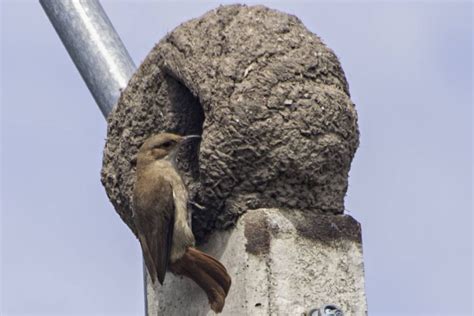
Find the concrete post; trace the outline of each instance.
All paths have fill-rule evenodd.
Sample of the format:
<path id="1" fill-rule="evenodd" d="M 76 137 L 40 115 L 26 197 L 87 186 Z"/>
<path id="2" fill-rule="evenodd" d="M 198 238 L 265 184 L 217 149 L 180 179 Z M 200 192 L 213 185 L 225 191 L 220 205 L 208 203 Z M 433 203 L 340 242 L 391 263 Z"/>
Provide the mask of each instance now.
<path id="1" fill-rule="evenodd" d="M 202 246 L 203 250 L 219 258 L 228 268 L 233 278 L 233 283 L 223 314 L 228 315 L 310 315 L 311 311 L 317 310 L 326 305 L 335 305 L 346 315 L 362 316 L 367 314 L 366 301 L 364 291 L 364 275 L 362 249 L 359 224 L 349 216 L 339 215 L 310 217 L 306 214 L 290 214 L 280 209 L 260 209 L 247 211 L 239 220 L 236 226 L 228 231 L 214 233 L 208 242 Z M 204 293 L 190 280 L 168 275 L 164 286 L 159 289 L 158 298 L 158 307 L 154 315 L 214 315 L 209 307 Z M 316 313 L 312 315 L 326 315 Z"/>

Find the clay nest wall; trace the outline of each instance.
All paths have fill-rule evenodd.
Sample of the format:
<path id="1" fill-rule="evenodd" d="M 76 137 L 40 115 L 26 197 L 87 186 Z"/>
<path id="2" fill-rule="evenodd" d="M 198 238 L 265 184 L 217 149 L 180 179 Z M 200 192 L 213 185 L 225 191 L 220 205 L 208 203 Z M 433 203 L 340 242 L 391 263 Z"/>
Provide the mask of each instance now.
<path id="1" fill-rule="evenodd" d="M 179 157 L 179 166 L 190 191 L 190 199 L 196 203 L 188 205 L 193 211 L 193 228 L 198 240 L 214 229 L 224 229 L 233 224 L 241 213 L 248 209 L 276 207 L 282 209 L 321 213 L 342 214 L 344 210 L 344 197 L 347 190 L 350 165 L 358 144 L 357 114 L 350 99 L 347 81 L 336 55 L 328 48 L 294 16 L 259 6 L 232 5 L 219 7 L 203 16 L 180 25 L 157 44 L 148 55 L 130 81 L 108 119 L 108 135 L 103 158 L 102 181 L 116 210 L 134 232 L 131 204 L 135 173 L 134 158 L 143 141 L 152 134 L 165 131 L 186 135 L 202 133 L 202 140 L 191 144 Z"/>

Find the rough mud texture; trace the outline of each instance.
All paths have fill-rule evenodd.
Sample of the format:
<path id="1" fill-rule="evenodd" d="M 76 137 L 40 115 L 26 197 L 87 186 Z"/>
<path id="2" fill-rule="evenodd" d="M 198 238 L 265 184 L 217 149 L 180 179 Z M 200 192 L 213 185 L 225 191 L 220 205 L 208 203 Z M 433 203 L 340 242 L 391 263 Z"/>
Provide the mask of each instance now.
<path id="1" fill-rule="evenodd" d="M 133 159 L 141 143 L 153 133 L 168 131 L 183 134 L 202 133 L 202 141 L 185 151 L 181 157 L 181 168 L 191 192 L 191 198 L 203 208 L 193 207 L 193 228 L 198 240 L 214 229 L 223 229 L 233 224 L 241 213 L 248 209 L 265 208 L 298 209 L 317 213 L 343 214 L 350 164 L 358 144 L 357 115 L 349 96 L 348 85 L 337 57 L 317 36 L 306 29 L 298 18 L 260 6 L 251 7 L 234 5 L 220 7 L 199 18 L 180 25 L 156 45 L 134 75 L 109 118 L 108 138 L 104 153 L 102 180 L 110 199 L 125 222 L 134 230 L 131 218 L 131 194 L 135 178 Z"/>

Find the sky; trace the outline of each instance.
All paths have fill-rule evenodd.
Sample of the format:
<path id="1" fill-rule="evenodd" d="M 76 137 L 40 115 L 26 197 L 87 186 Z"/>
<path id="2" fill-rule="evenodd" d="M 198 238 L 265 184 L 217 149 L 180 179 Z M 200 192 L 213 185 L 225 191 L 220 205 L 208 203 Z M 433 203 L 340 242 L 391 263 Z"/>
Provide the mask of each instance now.
<path id="1" fill-rule="evenodd" d="M 345 2 L 259 1 L 267 6 L 296 15 L 338 55 L 349 82 L 351 95 L 358 111 L 361 142 L 352 165 L 345 209 L 362 224 L 366 290 L 369 315 L 472 315 L 473 291 L 472 140 L 473 70 L 473 4 L 469 2 Z M 106 122 L 42 9 L 37 1 L 1 1 L 1 196 L 1 315 L 143 315 L 144 306 L 141 255 L 138 242 L 113 209 L 100 182 L 102 152 L 106 135 Z M 156 42 L 179 24 L 229 1 L 138 1 L 102 1 L 103 6 L 136 64 L 141 62 Z"/>

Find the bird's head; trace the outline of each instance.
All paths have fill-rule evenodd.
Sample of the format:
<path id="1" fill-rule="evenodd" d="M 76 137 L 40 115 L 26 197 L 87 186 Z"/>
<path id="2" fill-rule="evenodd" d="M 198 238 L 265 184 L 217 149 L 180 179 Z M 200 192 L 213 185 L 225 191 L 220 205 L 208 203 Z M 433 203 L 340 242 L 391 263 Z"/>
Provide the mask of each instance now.
<path id="1" fill-rule="evenodd" d="M 197 138 L 201 137 L 198 135 L 194 135 L 182 136 L 170 133 L 161 133 L 150 136 L 143 144 L 140 148 L 137 157 L 137 165 L 145 165 L 154 161 L 164 159 L 168 160 L 173 163 L 175 162 L 176 155 L 181 145 L 190 139 Z"/>

